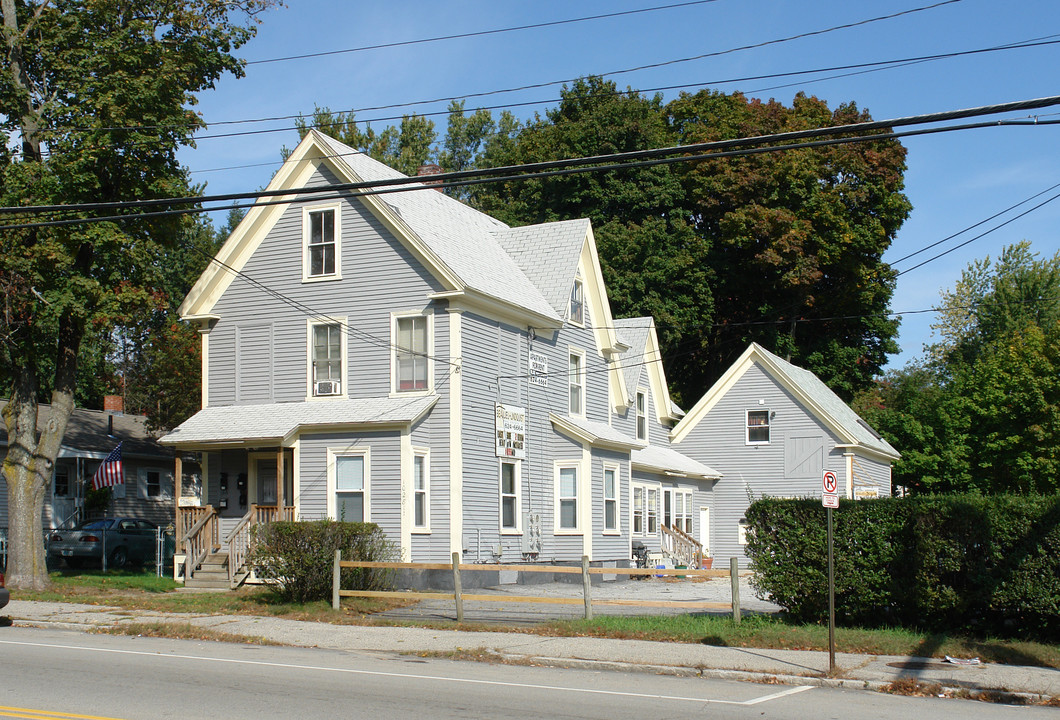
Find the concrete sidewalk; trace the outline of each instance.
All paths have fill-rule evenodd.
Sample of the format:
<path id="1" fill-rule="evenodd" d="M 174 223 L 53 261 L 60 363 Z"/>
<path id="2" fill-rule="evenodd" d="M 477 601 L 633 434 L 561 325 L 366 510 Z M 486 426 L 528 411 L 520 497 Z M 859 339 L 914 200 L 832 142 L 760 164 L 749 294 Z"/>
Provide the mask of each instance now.
<path id="1" fill-rule="evenodd" d="M 477 632 L 417 628 L 338 625 L 264 617 L 161 613 L 101 606 L 13 600 L 4 611 L 16 625 L 66 628 L 85 631 L 111 628 L 137 623 L 162 623 L 187 624 L 249 639 L 261 639 L 286 645 L 347 650 L 387 651 L 414 654 L 433 653 L 442 654 L 485 651 L 507 661 L 563 666 L 673 674 L 877 690 L 885 690 L 893 683 L 914 681 L 922 686 L 937 686 L 936 694 L 977 697 L 1013 702 L 1038 703 L 1060 696 L 1060 671 L 1034 667 L 989 664 L 957 665 L 931 658 L 837 654 L 838 674 L 828 678 L 828 655 L 824 652 L 721 647 L 704 645 L 579 637 L 549 637 L 517 632 Z"/>

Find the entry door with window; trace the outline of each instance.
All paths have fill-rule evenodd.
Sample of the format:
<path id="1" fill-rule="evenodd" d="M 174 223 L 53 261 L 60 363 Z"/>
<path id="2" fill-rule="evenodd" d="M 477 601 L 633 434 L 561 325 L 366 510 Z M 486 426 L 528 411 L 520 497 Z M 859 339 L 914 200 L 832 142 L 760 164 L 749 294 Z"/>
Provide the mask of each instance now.
<path id="1" fill-rule="evenodd" d="M 277 470 L 275 456 L 268 459 L 256 459 L 257 505 L 275 506 L 277 502 Z"/>
<path id="2" fill-rule="evenodd" d="M 73 469 L 66 465 L 56 465 L 52 488 L 52 523 L 54 527 L 66 527 L 71 526 L 75 523 L 80 500 L 75 475 Z"/>

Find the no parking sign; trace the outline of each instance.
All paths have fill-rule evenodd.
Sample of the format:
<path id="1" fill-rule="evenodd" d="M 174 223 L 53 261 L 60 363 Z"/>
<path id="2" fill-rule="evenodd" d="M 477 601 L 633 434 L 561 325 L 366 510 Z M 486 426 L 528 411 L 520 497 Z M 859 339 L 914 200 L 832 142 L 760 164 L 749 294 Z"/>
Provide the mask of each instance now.
<path id="1" fill-rule="evenodd" d="M 838 480 L 836 474 L 829 470 L 824 472 L 823 477 L 823 490 L 822 503 L 825 508 L 838 508 Z"/>

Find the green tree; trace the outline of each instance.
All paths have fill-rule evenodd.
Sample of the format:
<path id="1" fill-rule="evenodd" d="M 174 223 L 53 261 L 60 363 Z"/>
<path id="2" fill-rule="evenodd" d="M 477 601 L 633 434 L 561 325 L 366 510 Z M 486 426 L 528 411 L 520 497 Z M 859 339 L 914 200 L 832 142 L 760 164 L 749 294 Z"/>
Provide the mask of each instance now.
<path id="1" fill-rule="evenodd" d="M 902 192 L 906 150 L 896 141 L 884 140 L 716 159 L 684 166 L 685 207 L 699 235 L 711 241 L 706 261 L 714 273 L 715 325 L 703 327 L 705 352 L 698 354 L 699 387 L 720 376 L 750 341 L 757 341 L 814 372 L 842 397 L 849 399 L 857 389 L 867 387 L 885 364 L 887 354 L 896 352 L 897 321 L 886 318 L 896 278 L 882 257 L 912 207 Z M 830 110 L 823 101 L 799 93 L 790 108 L 776 101 L 749 100 L 739 93 L 729 94 L 705 90 L 692 95 L 683 94 L 666 107 L 672 127 L 681 145 L 871 121 L 871 117 L 851 103 Z"/>
<path id="2" fill-rule="evenodd" d="M 420 167 L 432 160 L 437 136 L 433 121 L 417 115 L 405 115 L 398 127 L 388 126 L 378 134 L 369 126 L 363 132 L 356 122 L 354 113 L 333 112 L 325 107 L 317 107 L 309 119 L 300 116 L 295 122 L 300 138 L 304 138 L 310 128 L 314 128 L 409 176 L 417 175 Z M 285 160 L 289 154 L 290 149 L 284 148 L 281 153 Z"/>
<path id="3" fill-rule="evenodd" d="M 953 289 L 945 293 L 934 328 L 940 341 L 927 347 L 927 361 L 888 374 L 872 391 L 859 397 L 855 408 L 902 452 L 903 458 L 894 465 L 893 481 L 915 492 L 1054 492 L 1060 488 L 1060 254 L 1039 260 L 1027 241 L 1005 248 L 997 262 L 988 258 L 971 263 Z"/>
<path id="4" fill-rule="evenodd" d="M 189 142 L 202 121 L 192 110 L 195 92 L 210 88 L 226 71 L 240 76 L 243 65 L 232 53 L 253 35 L 255 15 L 270 5 L 272 0 L 88 0 L 0 0 L 6 61 L 0 74 L 0 127 L 19 143 L 17 151 L 5 150 L 0 160 L 0 199 L 4 206 L 138 200 L 181 195 L 189 189 L 175 153 Z M 47 583 L 41 516 L 44 495 L 75 399 L 79 354 L 86 337 L 109 330 L 114 320 L 154 303 L 151 289 L 160 282 L 162 250 L 180 240 L 184 220 L 174 218 L 7 230 L 0 239 L 0 284 L 5 296 L 3 359 L 10 369 L 10 401 L 2 412 L 10 445 L 2 467 L 9 499 L 9 584 L 42 589 Z M 39 398 L 50 397 L 50 406 L 38 432 Z"/>

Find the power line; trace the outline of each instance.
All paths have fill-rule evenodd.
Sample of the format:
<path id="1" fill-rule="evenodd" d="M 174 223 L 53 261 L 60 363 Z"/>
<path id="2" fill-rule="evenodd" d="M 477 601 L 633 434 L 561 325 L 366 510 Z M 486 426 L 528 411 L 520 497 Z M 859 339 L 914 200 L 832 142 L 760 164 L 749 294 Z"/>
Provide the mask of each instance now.
<path id="1" fill-rule="evenodd" d="M 646 89 L 641 92 L 651 92 L 684 88 L 710 84 L 726 84 L 779 77 L 785 77 L 856 68 L 879 66 L 909 62 L 942 59 L 977 53 L 1033 47 L 1032 41 L 1021 41 L 1000 46 L 926 56 L 829 67 L 807 70 L 723 79 Z M 768 41 L 762 43 L 723 50 L 701 55 L 670 60 L 659 63 L 603 73 L 589 73 L 595 76 L 605 77 L 636 72 L 644 69 L 687 62 L 793 40 L 886 19 L 962 0 L 948 0 L 942 3 L 886 16 Z M 356 108 L 341 112 L 347 114 L 380 110 L 396 109 L 485 96 L 518 92 L 573 82 L 580 78 L 568 78 L 521 86 L 431 99 Z M 293 120 L 306 116 L 304 112 L 294 115 L 286 115 L 223 121 L 206 122 L 206 126 L 232 125 Z M 104 130 L 108 131 L 165 129 L 173 126 L 108 126 L 100 128 L 71 128 L 71 130 Z M 196 139 L 210 139 L 262 133 L 289 131 L 293 127 L 285 127 L 276 129 L 200 136 Z M 560 98 L 509 104 L 474 109 L 496 109 L 554 102 Z M 358 120 L 365 123 L 400 119 L 400 116 Z M 447 114 L 448 110 L 429 113 L 416 113 L 423 116 Z"/>
<path id="2" fill-rule="evenodd" d="M 546 22 L 464 33 L 358 47 L 250 61 L 246 62 L 246 66 L 338 55 L 374 50 L 408 46 L 456 39 L 460 39 L 551 27 L 603 19 L 641 14 L 664 10 L 714 3 L 719 0 L 695 0 L 692 1 L 660 6 Z"/>
<path id="3" fill-rule="evenodd" d="M 719 151 L 744 148 L 746 154 L 818 147 L 813 143 L 791 144 L 762 148 L 751 147 L 768 143 L 785 143 L 819 137 L 828 137 L 934 123 L 1049 107 L 1060 105 L 1060 95 L 1042 98 L 876 121 L 872 121 L 686 145 L 498 167 L 443 173 L 430 176 L 442 187 L 455 187 L 479 182 L 531 179 L 575 172 L 625 170 L 665 163 L 682 162 L 732 156 Z M 253 199 L 267 197 L 309 196 L 335 192 L 377 189 L 419 190 L 424 188 L 415 178 L 403 177 L 386 180 L 336 184 L 324 187 L 233 193 L 209 196 L 188 196 L 147 200 L 41 206 L 0 206 L 0 214 L 15 214 L 103 210 Z M 1060 121 L 1032 122 L 1007 120 L 898 133 L 884 133 L 860 137 L 843 138 L 843 142 L 875 141 L 911 135 L 1010 125 L 1042 126 Z M 708 152 L 703 156 L 688 154 Z M 666 157 L 680 153 L 678 158 Z M 559 167 L 567 170 L 554 172 Z"/>

